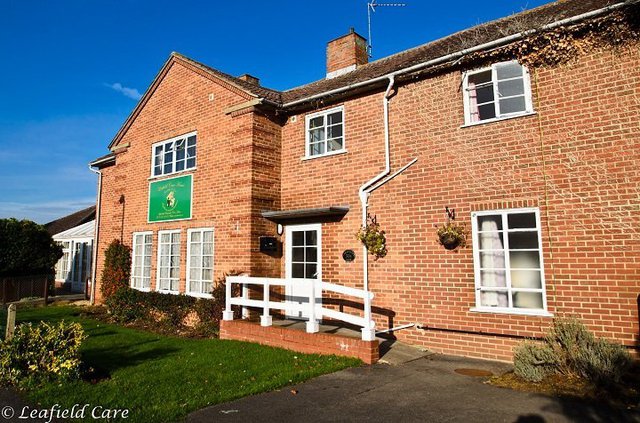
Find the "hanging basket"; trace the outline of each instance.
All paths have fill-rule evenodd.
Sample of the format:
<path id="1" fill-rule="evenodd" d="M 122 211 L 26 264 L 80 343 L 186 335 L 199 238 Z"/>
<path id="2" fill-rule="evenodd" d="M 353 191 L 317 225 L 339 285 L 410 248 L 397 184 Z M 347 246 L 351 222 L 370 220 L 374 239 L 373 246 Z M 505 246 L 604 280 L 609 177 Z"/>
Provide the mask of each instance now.
<path id="1" fill-rule="evenodd" d="M 464 225 L 458 225 L 455 221 L 450 221 L 437 229 L 438 243 L 448 250 L 454 250 L 460 247 L 466 246 L 466 231 Z"/>
<path id="2" fill-rule="evenodd" d="M 461 242 L 460 238 L 454 235 L 450 234 L 445 234 L 438 239 L 440 243 L 445 249 L 450 250 L 454 250 L 460 246 Z"/>

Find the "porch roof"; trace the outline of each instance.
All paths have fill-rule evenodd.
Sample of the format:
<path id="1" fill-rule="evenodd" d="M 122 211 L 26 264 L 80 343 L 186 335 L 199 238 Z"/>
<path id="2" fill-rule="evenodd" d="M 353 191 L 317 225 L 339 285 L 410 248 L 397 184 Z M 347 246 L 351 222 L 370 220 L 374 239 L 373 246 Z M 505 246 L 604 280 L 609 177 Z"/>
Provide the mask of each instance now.
<path id="1" fill-rule="evenodd" d="M 299 209 L 276 211 L 264 211 L 260 214 L 265 218 L 276 223 L 282 223 L 294 220 L 305 220 L 314 219 L 318 220 L 330 218 L 341 218 L 349 212 L 349 206 L 331 206 L 327 207 Z"/>

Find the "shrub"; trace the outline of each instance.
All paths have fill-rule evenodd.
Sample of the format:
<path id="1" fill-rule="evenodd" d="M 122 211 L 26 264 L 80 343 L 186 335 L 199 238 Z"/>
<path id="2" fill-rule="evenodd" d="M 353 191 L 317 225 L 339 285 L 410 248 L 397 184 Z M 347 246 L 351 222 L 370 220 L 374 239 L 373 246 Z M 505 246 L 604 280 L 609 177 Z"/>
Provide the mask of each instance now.
<path id="1" fill-rule="evenodd" d="M 0 276 L 17 276 L 41 274 L 52 274 L 56 263 L 63 254 L 62 249 L 53 239 L 43 226 L 28 220 L 0 219 L 0 267 Z"/>
<path id="2" fill-rule="evenodd" d="M 184 295 L 166 294 L 154 291 L 148 292 L 139 291 L 128 287 L 120 289 L 106 299 L 105 304 L 113 319 L 121 323 L 138 323 L 149 325 L 163 333 L 179 334 L 186 331 L 199 336 L 212 336 L 218 333 L 222 312 L 225 307 L 226 291 L 225 276 L 241 274 L 233 271 L 216 280 L 212 293 L 212 298 L 200 298 Z M 198 318 L 196 324 L 190 328 L 185 324 L 186 318 L 194 312 Z M 236 307 L 234 311 L 236 318 L 240 318 L 240 309 Z M 234 295 L 239 294 L 239 288 L 234 285 Z"/>
<path id="3" fill-rule="evenodd" d="M 547 345 L 539 345 L 529 341 L 526 341 L 514 348 L 514 373 L 527 381 L 535 382 L 539 382 L 554 371 L 554 367 L 556 364 L 553 350 Z"/>
<path id="4" fill-rule="evenodd" d="M 52 380 L 74 379 L 80 377 L 80 367 L 81 363 L 79 350 L 82 342 L 86 337 L 80 324 L 61 321 L 55 325 L 44 322 L 34 325 L 27 323 L 18 325 L 12 339 L 0 342 L 0 383 L 22 387 L 26 387 Z"/>
<path id="5" fill-rule="evenodd" d="M 564 374 L 583 378 L 597 387 L 607 387 L 614 384 L 620 383 L 631 365 L 631 357 L 624 347 L 597 337 L 591 332 L 578 320 L 574 318 L 557 318 L 541 344 L 526 342 L 514 348 L 514 372 L 523 379 L 533 382 L 539 382 L 546 376 L 552 373 Z"/>
<path id="6" fill-rule="evenodd" d="M 105 259 L 104 266 L 101 277 L 101 293 L 103 298 L 107 299 L 119 290 L 129 286 L 131 262 L 131 251 L 129 247 L 123 244 L 118 240 L 113 240 L 105 252 Z"/>

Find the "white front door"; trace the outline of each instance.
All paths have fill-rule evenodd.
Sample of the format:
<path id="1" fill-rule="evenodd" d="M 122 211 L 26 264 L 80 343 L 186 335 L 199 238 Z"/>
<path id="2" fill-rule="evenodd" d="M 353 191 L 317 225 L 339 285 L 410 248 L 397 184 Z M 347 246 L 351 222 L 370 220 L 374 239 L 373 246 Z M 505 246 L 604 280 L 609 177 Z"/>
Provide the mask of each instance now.
<path id="1" fill-rule="evenodd" d="M 85 241 L 75 241 L 73 244 L 71 275 L 71 288 L 72 292 L 85 292 L 85 285 L 86 281 L 89 276 L 91 268 L 91 260 L 92 256 L 91 249 L 91 242 Z"/>
<path id="2" fill-rule="evenodd" d="M 286 279 L 294 281 L 293 285 L 286 288 L 285 297 L 287 303 L 297 305 L 308 304 L 313 280 L 322 280 L 322 271 L 321 224 L 311 224 L 307 225 L 286 226 Z M 291 309 L 286 309 L 287 318 L 303 319 L 308 318 L 308 312 Z M 321 304 L 322 296 L 322 289 L 315 289 L 316 304 Z"/>

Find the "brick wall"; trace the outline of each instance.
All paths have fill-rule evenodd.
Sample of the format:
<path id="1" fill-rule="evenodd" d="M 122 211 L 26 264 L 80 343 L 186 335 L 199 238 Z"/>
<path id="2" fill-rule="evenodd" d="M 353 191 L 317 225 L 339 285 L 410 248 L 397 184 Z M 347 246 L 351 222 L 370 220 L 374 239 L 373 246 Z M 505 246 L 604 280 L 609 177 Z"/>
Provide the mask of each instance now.
<path id="1" fill-rule="evenodd" d="M 556 69 L 531 69 L 535 115 L 461 128 L 464 122 L 460 72 L 453 72 L 398 87 L 390 103 L 391 168 L 393 172 L 417 156 L 418 162 L 407 171 L 372 194 L 369 207 L 387 233 L 389 256 L 370 265 L 370 285 L 376 296 L 373 302 L 379 327 L 415 323 L 440 330 L 409 329 L 397 332 L 398 338 L 442 352 L 508 360 L 517 336 L 537 337 L 550 322 L 551 318 L 470 312 L 476 306 L 472 250 L 447 251 L 437 244 L 434 225 L 444 224 L 444 207 L 456 208 L 458 219 L 471 228 L 470 211 L 523 207 L 540 207 L 548 310 L 555 315 L 577 315 L 598 333 L 633 347 L 638 339 L 637 297 L 640 292 L 638 185 L 640 181 L 640 122 L 635 115 L 640 97 L 639 52 L 635 50 L 617 54 L 601 51 Z M 354 236 L 361 222 L 357 187 L 383 169 L 382 92 L 342 102 L 345 109 L 345 154 L 302 161 L 304 154 L 304 112 L 284 126 L 282 140 L 282 209 L 349 204 L 352 209 L 341 222 L 323 225 L 323 277 L 328 281 L 362 288 L 361 250 Z M 345 263 L 339 254 L 349 247 L 359 254 L 354 263 Z"/>

